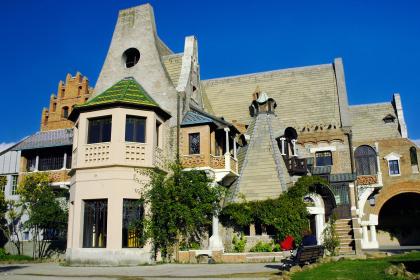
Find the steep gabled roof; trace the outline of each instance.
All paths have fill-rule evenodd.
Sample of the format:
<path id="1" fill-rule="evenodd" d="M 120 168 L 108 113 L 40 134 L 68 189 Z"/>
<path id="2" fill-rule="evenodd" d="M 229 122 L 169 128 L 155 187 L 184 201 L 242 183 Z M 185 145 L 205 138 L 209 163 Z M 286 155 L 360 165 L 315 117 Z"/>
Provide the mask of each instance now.
<path id="1" fill-rule="evenodd" d="M 75 121 L 78 115 L 82 111 L 88 111 L 97 108 L 102 108 L 118 106 L 138 107 L 147 108 L 159 111 L 165 118 L 170 118 L 170 114 L 160 108 L 158 104 L 146 91 L 133 77 L 126 77 L 115 84 L 103 92 L 97 95 L 83 104 L 76 105 L 70 115 L 68 119 Z"/>

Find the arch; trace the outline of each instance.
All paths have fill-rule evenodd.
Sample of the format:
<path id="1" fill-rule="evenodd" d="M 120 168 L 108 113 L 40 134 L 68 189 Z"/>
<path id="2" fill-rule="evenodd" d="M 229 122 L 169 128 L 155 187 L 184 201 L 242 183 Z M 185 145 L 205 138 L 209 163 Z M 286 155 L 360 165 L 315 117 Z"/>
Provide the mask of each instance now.
<path id="1" fill-rule="evenodd" d="M 380 246 L 407 246 L 420 245 L 420 193 L 405 192 L 396 195 L 387 200 L 382 206 L 379 212 L 377 230 L 378 228 L 378 240 Z"/>
<path id="2" fill-rule="evenodd" d="M 287 127 L 285 130 L 284 134 L 285 138 L 289 139 L 290 140 L 294 139 L 295 141 L 298 137 L 298 135 L 296 130 L 292 127 Z"/>
<path id="3" fill-rule="evenodd" d="M 420 194 L 420 182 L 407 181 L 405 182 L 399 183 L 386 187 L 383 188 L 376 197 L 375 206 L 368 211 L 371 214 L 379 215 L 380 210 L 385 203 L 390 199 L 395 196 L 399 194 L 406 193 L 416 193 Z"/>
<path id="4" fill-rule="evenodd" d="M 377 163 L 377 155 L 375 149 L 368 145 L 364 145 L 357 147 L 354 153 L 354 155 L 356 166 L 357 175 L 376 175 L 378 170 Z"/>

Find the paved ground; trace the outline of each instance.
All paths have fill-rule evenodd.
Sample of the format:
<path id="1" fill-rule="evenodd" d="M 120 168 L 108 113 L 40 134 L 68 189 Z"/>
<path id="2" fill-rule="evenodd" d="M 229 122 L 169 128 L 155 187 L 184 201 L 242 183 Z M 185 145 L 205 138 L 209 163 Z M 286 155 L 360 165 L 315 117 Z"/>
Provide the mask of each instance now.
<path id="1" fill-rule="evenodd" d="M 78 279 L 107 280 L 122 280 L 159 279 L 224 279 L 228 278 L 243 279 L 267 279 L 279 273 L 278 263 L 264 264 L 265 263 L 245 264 L 187 264 L 183 265 L 177 264 L 152 265 L 148 266 L 124 267 L 73 267 L 61 266 L 55 263 L 44 263 L 40 264 L 0 264 L 0 279 L 9 280 L 39 280 L 43 279 L 47 280 L 56 279 L 74 280 Z"/>

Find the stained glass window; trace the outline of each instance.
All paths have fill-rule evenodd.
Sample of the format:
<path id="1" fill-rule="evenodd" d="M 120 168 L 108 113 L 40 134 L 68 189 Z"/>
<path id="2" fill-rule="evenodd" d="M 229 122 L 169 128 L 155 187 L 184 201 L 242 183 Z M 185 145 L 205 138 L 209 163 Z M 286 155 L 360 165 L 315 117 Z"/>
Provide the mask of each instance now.
<path id="1" fill-rule="evenodd" d="M 189 154 L 200 154 L 200 133 L 192 133 L 190 134 L 189 135 Z"/>

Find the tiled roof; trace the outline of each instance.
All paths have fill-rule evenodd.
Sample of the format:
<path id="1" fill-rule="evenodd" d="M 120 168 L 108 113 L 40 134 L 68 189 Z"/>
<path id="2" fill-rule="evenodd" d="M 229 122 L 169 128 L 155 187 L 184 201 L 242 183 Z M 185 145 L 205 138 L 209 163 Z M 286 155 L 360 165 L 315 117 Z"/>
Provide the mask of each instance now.
<path id="1" fill-rule="evenodd" d="M 331 173 L 331 166 L 315 166 L 317 167 L 312 167 L 312 175 L 328 174 Z"/>
<path id="2" fill-rule="evenodd" d="M 356 180 L 356 174 L 350 173 L 341 173 L 337 174 L 331 174 L 329 177 L 330 182 L 351 182 Z"/>
<path id="3" fill-rule="evenodd" d="M 100 94 L 97 95 L 85 103 L 80 105 L 76 105 L 75 108 L 84 108 L 98 105 L 114 103 L 126 103 L 149 106 L 158 107 L 158 105 L 153 99 L 135 79 L 131 77 L 127 77 L 120 81 L 115 84 Z"/>
<path id="4" fill-rule="evenodd" d="M 33 149 L 50 147 L 65 146 L 72 145 L 73 141 L 73 129 L 61 129 L 59 130 L 54 130 L 42 132 L 38 132 L 30 136 L 25 139 L 20 143 L 13 148 L 13 150 L 28 150 Z"/>
<path id="5" fill-rule="evenodd" d="M 188 111 L 190 112 L 187 112 L 182 121 L 181 126 L 193 125 L 198 124 L 213 123 L 213 120 L 210 118 L 198 113 L 199 112 L 192 111 Z"/>

